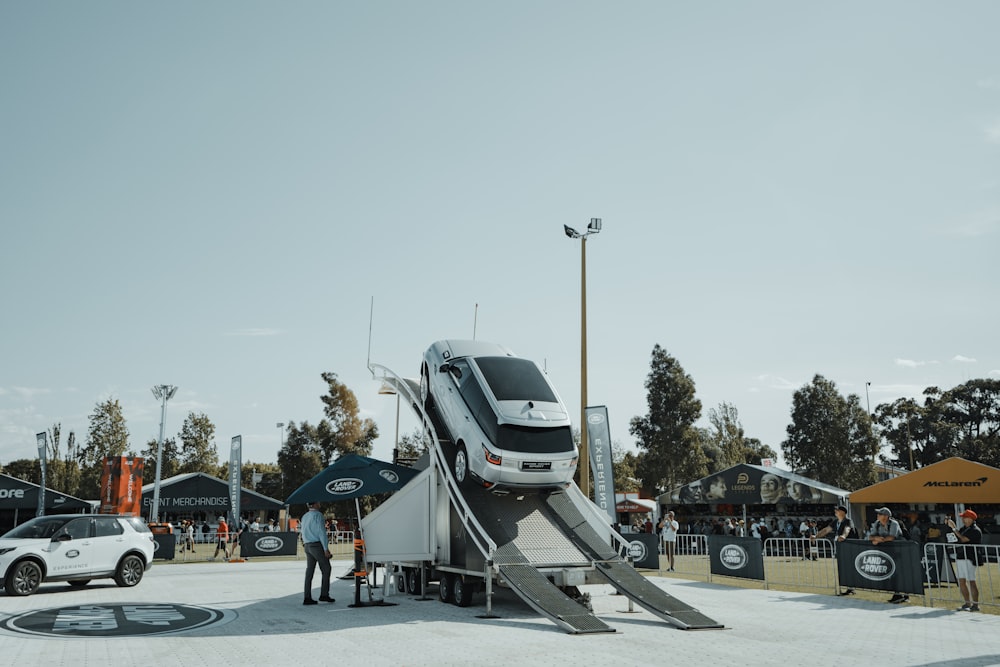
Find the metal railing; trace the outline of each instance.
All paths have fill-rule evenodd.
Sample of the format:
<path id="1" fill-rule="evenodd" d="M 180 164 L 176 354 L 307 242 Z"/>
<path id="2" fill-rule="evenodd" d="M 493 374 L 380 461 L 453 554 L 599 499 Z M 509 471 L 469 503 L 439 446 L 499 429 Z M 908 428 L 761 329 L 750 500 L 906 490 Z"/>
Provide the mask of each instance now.
<path id="1" fill-rule="evenodd" d="M 957 607 L 965 602 L 958 581 L 955 565 L 955 545 L 940 543 L 929 543 L 924 545 L 923 558 L 925 596 L 929 606 L 944 605 Z M 958 549 L 964 549 L 969 556 L 974 552 L 976 560 L 979 564 L 975 569 L 976 583 L 979 594 L 978 605 L 983 606 L 1000 607 L 1000 545 L 959 545 Z"/>
<path id="2" fill-rule="evenodd" d="M 763 551 L 765 586 L 778 585 L 802 588 L 837 589 L 836 547 L 835 543 L 825 538 L 813 540 L 806 538 L 767 538 L 763 544 Z"/>

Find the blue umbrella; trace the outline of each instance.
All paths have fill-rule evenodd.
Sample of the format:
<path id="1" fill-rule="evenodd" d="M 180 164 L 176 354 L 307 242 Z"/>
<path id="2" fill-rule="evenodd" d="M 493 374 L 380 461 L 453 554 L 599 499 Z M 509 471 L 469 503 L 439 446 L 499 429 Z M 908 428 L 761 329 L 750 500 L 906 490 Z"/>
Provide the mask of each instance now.
<path id="1" fill-rule="evenodd" d="M 414 469 L 358 455 L 345 455 L 299 487 L 287 498 L 286 503 L 329 502 L 352 499 L 375 494 L 396 492 L 419 473 Z"/>

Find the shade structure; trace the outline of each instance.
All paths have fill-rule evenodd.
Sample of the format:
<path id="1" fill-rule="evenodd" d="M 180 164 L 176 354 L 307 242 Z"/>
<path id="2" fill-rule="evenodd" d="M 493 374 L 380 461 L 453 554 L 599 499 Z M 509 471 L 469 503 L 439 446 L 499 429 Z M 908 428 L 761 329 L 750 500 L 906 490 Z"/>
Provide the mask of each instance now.
<path id="1" fill-rule="evenodd" d="M 850 494 L 850 503 L 877 503 L 968 504 L 1000 504 L 1000 469 L 957 457 L 953 457 L 859 490 Z"/>
<path id="2" fill-rule="evenodd" d="M 4 474 L 0 474 L 0 509 L 35 510 L 38 503 L 39 485 Z M 92 504 L 87 501 L 49 488 L 45 489 L 45 509 L 49 510 L 71 512 L 81 510 L 91 510 Z"/>
<path id="3" fill-rule="evenodd" d="M 730 468 L 673 489 L 670 493 L 661 495 L 658 499 L 661 504 L 686 505 L 718 503 L 756 505 L 767 504 L 794 505 L 837 504 L 844 503 L 850 492 L 776 467 L 747 464 L 739 464 Z"/>
<path id="4" fill-rule="evenodd" d="M 294 491 L 287 499 L 286 503 L 330 502 L 353 499 L 375 494 L 396 492 L 419 473 L 416 470 L 368 457 L 357 455 L 347 455 L 340 458 Z"/>
<path id="5" fill-rule="evenodd" d="M 161 481 L 160 490 L 160 514 L 164 513 L 185 515 L 194 512 L 203 512 L 215 515 L 227 515 L 231 512 L 230 489 L 227 481 L 200 472 L 177 475 Z M 279 510 L 284 506 L 281 501 L 264 495 L 247 488 L 241 488 L 240 507 L 244 510 Z M 142 486 L 143 515 L 147 515 L 151 507 L 154 493 L 154 483 Z"/>

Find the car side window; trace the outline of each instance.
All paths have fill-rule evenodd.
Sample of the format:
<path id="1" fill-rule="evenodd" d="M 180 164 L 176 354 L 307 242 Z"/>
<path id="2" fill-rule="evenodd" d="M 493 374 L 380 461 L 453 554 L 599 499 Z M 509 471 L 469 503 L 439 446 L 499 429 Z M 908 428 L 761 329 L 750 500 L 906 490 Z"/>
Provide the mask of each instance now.
<path id="1" fill-rule="evenodd" d="M 83 539 L 91 537 L 91 527 L 92 521 L 90 518 L 74 519 L 67 523 L 60 532 L 60 534 L 67 534 L 73 539 Z"/>
<path id="2" fill-rule="evenodd" d="M 123 534 L 124 530 L 118 520 L 113 517 L 95 517 L 96 527 L 96 536 L 101 537 L 114 536 Z"/>
<path id="3" fill-rule="evenodd" d="M 463 370 L 463 377 L 460 392 L 471 413 L 485 434 L 492 443 L 496 444 L 497 434 L 497 418 L 479 383 L 466 363 Z"/>

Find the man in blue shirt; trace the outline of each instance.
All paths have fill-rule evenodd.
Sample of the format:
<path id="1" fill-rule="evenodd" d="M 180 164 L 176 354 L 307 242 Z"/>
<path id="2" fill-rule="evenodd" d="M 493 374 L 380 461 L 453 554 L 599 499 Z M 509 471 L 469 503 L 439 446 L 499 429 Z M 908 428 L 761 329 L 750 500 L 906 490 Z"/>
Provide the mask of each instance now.
<path id="1" fill-rule="evenodd" d="M 330 595 L 331 566 L 330 561 L 332 555 L 329 549 L 328 535 L 326 530 L 324 517 L 319 508 L 321 504 L 317 501 L 307 503 L 308 510 L 301 520 L 301 538 L 303 542 L 307 563 L 305 575 L 304 590 L 304 605 L 314 605 L 318 603 L 312 596 L 312 581 L 317 563 L 321 571 L 321 593 L 318 601 L 333 603 L 335 600 Z"/>

